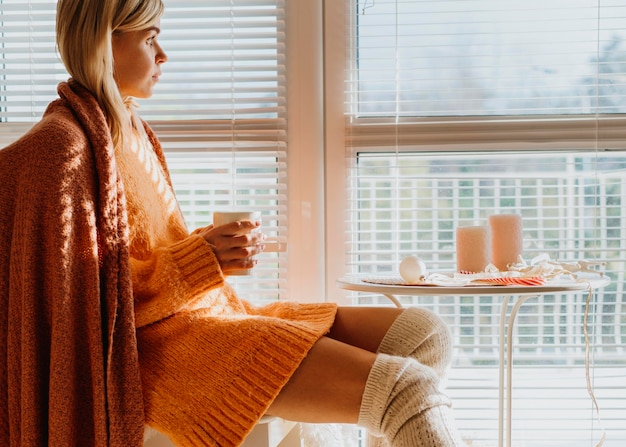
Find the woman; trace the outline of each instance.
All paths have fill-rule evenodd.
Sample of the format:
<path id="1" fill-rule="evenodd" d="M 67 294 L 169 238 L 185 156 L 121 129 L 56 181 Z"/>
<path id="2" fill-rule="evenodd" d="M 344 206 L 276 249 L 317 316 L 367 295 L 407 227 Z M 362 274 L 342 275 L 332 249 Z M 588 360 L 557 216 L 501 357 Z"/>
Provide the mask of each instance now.
<path id="1" fill-rule="evenodd" d="M 163 5 L 161 0 L 58 0 L 57 45 L 71 79 L 59 85 L 59 99 L 50 104 L 40 122 L 22 138 L 0 152 L 0 365 L 0 444 L 10 446 L 70 445 L 91 446 L 141 446 L 145 424 L 166 433 L 178 446 L 239 446 L 262 415 L 269 414 L 306 422 L 358 423 L 371 433 L 375 444 L 398 446 L 455 446 L 463 444 L 452 426 L 448 399 L 437 388 L 449 361 L 450 343 L 447 329 L 438 317 L 423 310 L 344 308 L 331 303 L 309 304 L 278 302 L 258 308 L 237 297 L 224 278 L 233 270 L 254 266 L 254 256 L 263 250 L 263 236 L 254 230 L 260 223 L 245 221 L 188 232 L 175 199 L 159 140 L 135 112 L 133 98 L 150 98 L 167 57 L 158 42 Z"/>

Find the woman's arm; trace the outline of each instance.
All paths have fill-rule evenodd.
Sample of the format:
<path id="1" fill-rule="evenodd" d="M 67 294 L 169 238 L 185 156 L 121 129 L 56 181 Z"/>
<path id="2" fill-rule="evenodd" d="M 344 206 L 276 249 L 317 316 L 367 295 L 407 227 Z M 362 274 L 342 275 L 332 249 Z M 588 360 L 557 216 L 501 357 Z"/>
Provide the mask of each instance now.
<path id="1" fill-rule="evenodd" d="M 224 277 L 217 258 L 211 247 L 202 236 L 195 234 L 169 246 L 157 248 L 147 260 L 131 259 L 131 265 L 133 292 L 135 303 L 136 327 L 144 326 L 167 317 L 192 304 L 210 290 L 224 284 Z"/>
<path id="2" fill-rule="evenodd" d="M 252 268 L 257 261 L 253 257 L 264 249 L 262 242 L 265 237 L 260 233 L 251 233 L 261 224 L 258 222 L 240 221 L 217 227 L 211 226 L 197 230 L 185 239 L 169 246 L 156 248 L 147 260 L 131 259 L 132 280 L 135 303 L 136 326 L 141 327 L 167 317 L 193 304 L 209 291 L 224 284 L 224 277 L 230 271 L 245 268 Z"/>

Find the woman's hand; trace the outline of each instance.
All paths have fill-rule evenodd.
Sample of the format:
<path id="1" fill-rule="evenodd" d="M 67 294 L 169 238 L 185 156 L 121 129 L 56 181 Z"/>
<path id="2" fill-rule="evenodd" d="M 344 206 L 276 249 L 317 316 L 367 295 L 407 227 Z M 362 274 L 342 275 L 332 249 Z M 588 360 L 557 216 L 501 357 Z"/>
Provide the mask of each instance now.
<path id="1" fill-rule="evenodd" d="M 253 231 L 260 227 L 260 221 L 241 220 L 216 227 L 212 225 L 197 232 L 212 246 L 223 273 L 227 275 L 232 271 L 244 269 L 249 269 L 255 266 L 258 261 L 253 257 L 262 252 L 265 247 L 263 243 L 265 239 L 265 235 L 259 231 Z"/>

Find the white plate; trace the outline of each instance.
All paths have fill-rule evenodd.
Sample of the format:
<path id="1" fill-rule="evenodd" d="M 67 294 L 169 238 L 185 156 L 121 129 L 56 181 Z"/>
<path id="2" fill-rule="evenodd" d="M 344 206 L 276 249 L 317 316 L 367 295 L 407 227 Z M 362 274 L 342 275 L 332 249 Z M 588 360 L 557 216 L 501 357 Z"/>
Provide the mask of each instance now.
<path id="1" fill-rule="evenodd" d="M 480 274 L 461 274 L 453 272 L 451 273 L 430 273 L 423 281 L 415 282 L 408 282 L 399 276 L 392 275 L 378 276 L 359 276 L 360 280 L 367 283 L 393 286 L 426 287 L 509 287 L 513 286 L 518 287 L 566 287 L 585 288 L 591 282 L 605 282 L 608 284 L 608 278 L 601 273 L 589 273 L 587 272 L 569 275 L 561 275 L 557 277 L 545 280 L 544 284 L 527 284 L 513 283 L 509 284 L 497 283 L 492 283 L 487 280 L 491 279 L 502 278 L 524 278 L 517 272 L 488 273 Z"/>

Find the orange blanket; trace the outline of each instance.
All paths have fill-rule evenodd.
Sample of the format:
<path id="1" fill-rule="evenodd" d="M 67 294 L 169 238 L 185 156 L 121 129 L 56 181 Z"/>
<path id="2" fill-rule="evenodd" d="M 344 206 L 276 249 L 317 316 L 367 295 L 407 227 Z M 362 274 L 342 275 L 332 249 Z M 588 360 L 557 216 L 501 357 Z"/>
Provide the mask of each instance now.
<path id="1" fill-rule="evenodd" d="M 105 119 L 94 98 L 76 83 L 59 85 L 60 99 L 50 105 L 41 121 L 19 140 L 0 152 L 0 445 L 13 447 L 48 446 L 141 446 L 143 442 L 144 416 L 129 268 L 127 231 L 120 184 L 113 162 L 113 151 Z"/>

